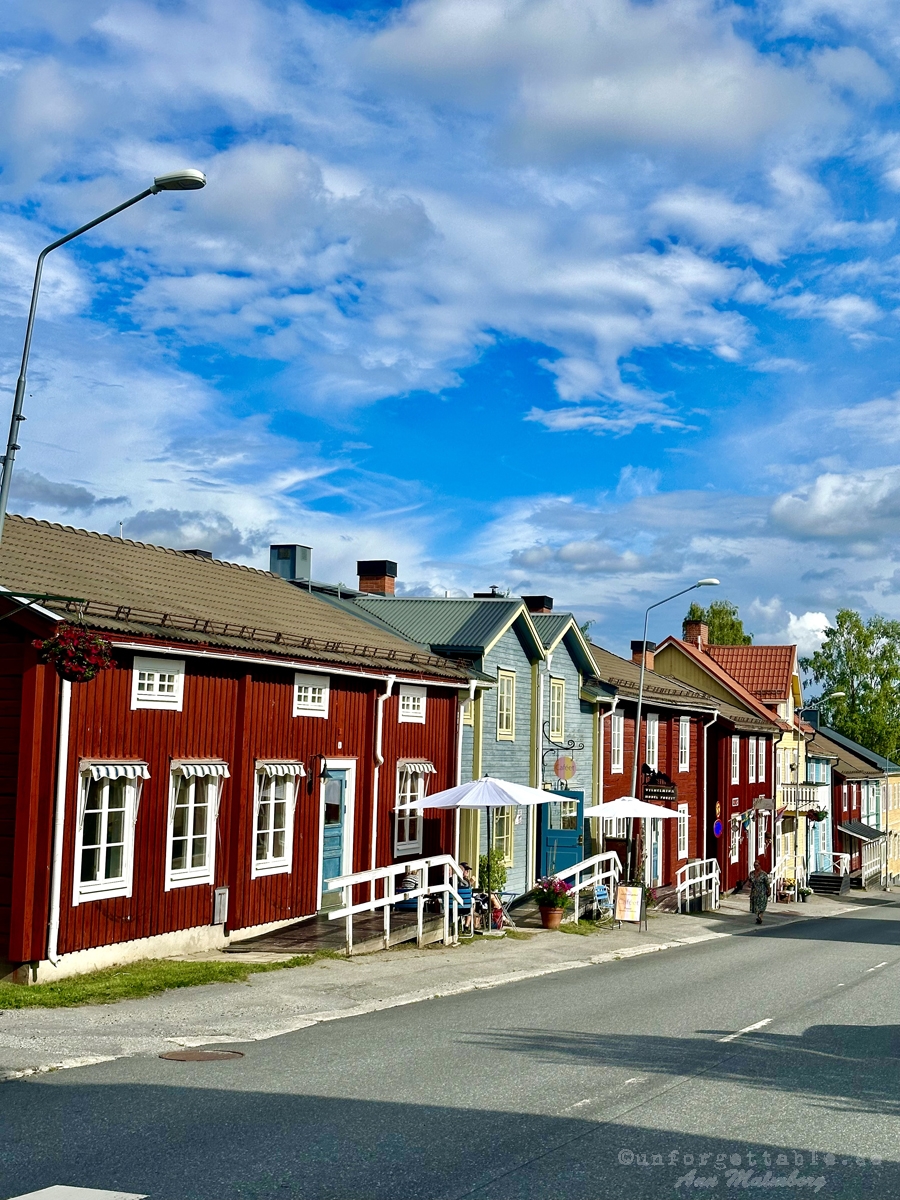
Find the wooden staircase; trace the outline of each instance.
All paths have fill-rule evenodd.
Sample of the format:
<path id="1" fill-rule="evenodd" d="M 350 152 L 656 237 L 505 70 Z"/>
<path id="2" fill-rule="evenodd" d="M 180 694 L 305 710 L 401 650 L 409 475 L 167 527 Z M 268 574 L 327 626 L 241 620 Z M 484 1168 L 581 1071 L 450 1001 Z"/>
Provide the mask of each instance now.
<path id="1" fill-rule="evenodd" d="M 655 911 L 673 913 L 677 913 L 678 909 L 677 894 L 677 889 L 672 885 L 666 885 L 657 887 L 652 889 Z"/>
<path id="2" fill-rule="evenodd" d="M 852 885 L 851 876 L 846 874 L 842 875 L 830 872 L 816 872 L 809 875 L 808 885 L 815 894 L 840 896 L 848 891 Z"/>

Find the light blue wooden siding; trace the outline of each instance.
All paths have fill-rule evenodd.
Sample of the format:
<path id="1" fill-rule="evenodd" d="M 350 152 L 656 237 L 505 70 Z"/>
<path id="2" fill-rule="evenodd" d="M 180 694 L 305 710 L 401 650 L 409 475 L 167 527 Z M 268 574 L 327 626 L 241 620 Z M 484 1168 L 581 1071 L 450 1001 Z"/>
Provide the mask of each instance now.
<path id="1" fill-rule="evenodd" d="M 593 803 L 593 717 L 592 706 L 579 698 L 580 680 L 577 666 L 563 639 L 553 652 L 551 666 L 546 678 L 544 689 L 542 727 L 550 720 L 550 682 L 552 678 L 565 680 L 565 713 L 564 740 L 584 744 L 584 750 L 560 750 L 560 753 L 570 754 L 576 760 L 577 772 L 570 785 L 574 789 L 585 790 L 585 805 Z M 544 765 L 544 782 L 555 783 L 556 779 L 553 769 L 556 755 L 548 754 Z M 550 750 L 551 744 L 545 740 L 544 749 Z"/>
<path id="2" fill-rule="evenodd" d="M 502 779 L 526 785 L 530 784 L 532 679 L 531 662 L 514 630 L 510 629 L 484 659 L 483 671 L 494 677 L 499 670 L 514 671 L 516 676 L 515 703 L 515 741 L 497 740 L 497 688 L 486 689 L 483 694 L 482 772 Z M 521 823 L 514 826 L 513 863 L 508 872 L 507 889 L 521 894 L 527 887 L 526 873 L 528 824 L 527 814 L 523 812 Z M 481 854 L 487 853 L 487 823 L 481 821 Z M 471 739 L 468 744 L 468 769 L 471 773 Z"/>

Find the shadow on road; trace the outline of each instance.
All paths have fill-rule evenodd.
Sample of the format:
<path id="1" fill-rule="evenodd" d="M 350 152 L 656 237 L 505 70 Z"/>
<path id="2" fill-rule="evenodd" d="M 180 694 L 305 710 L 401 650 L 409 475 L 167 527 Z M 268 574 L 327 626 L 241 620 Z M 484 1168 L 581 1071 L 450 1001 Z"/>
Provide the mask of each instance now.
<path id="1" fill-rule="evenodd" d="M 647 1074 L 679 1076 L 698 1073 L 706 1079 L 731 1082 L 749 1088 L 779 1091 L 826 1108 L 885 1117 L 900 1115 L 900 1026 L 859 1026 L 821 1025 L 808 1028 L 802 1035 L 767 1034 L 764 1029 L 723 1044 L 717 1039 L 730 1034 L 730 1030 L 697 1030 L 710 1040 L 644 1035 L 637 1036 L 518 1030 L 474 1036 L 471 1040 L 490 1049 L 529 1055 L 551 1067 L 572 1059 L 605 1067 L 625 1068 Z"/>
<path id="2" fill-rule="evenodd" d="M 657 1200 L 689 1194 L 709 1196 L 818 1194 L 849 1200 L 882 1200 L 900 1194 L 900 1164 L 854 1160 L 846 1146 L 828 1159 L 822 1147 L 761 1144 L 566 1117 L 407 1104 L 399 1100 L 363 1101 L 241 1090 L 242 1067 L 239 1063 L 217 1064 L 214 1077 L 208 1064 L 178 1064 L 179 1084 L 115 1083 L 100 1081 L 90 1085 L 70 1079 L 34 1080 L 2 1086 L 2 1154 L 0 1158 L 0 1198 L 57 1184 L 145 1193 L 154 1200 L 456 1200 L 469 1196 L 481 1200 Z M 610 1053 L 610 1048 L 559 1040 L 547 1059 L 563 1053 Z M 510 1049 L 528 1050 L 527 1041 L 508 1045 Z M 548 1100 L 552 1100 L 552 1075 L 548 1075 Z M 770 1181 L 793 1177 L 793 1185 Z"/>

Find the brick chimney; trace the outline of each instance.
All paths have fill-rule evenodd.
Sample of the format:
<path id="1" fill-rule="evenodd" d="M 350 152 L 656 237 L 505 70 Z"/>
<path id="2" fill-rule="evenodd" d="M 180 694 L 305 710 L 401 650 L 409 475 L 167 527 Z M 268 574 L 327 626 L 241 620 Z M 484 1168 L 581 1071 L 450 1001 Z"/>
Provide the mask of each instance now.
<path id="1" fill-rule="evenodd" d="M 656 643 L 648 641 L 646 642 L 645 663 L 645 668 L 652 671 L 654 667 Z M 641 654 L 644 644 L 642 640 L 633 640 L 631 643 L 632 660 L 635 664 L 640 665 L 641 659 Z"/>
<path id="2" fill-rule="evenodd" d="M 391 596 L 395 595 L 395 581 L 398 571 L 397 563 L 390 560 L 359 560 L 357 564 L 357 573 L 359 577 L 359 591 L 376 595 Z"/>
<path id="3" fill-rule="evenodd" d="M 538 596 L 522 596 L 522 599 L 529 611 L 534 614 L 551 614 L 553 609 L 553 598 L 549 596 L 540 595 Z"/>
<path id="4" fill-rule="evenodd" d="M 686 620 L 683 624 L 683 640 L 703 650 L 708 644 L 708 625 L 704 622 L 696 620 Z"/>

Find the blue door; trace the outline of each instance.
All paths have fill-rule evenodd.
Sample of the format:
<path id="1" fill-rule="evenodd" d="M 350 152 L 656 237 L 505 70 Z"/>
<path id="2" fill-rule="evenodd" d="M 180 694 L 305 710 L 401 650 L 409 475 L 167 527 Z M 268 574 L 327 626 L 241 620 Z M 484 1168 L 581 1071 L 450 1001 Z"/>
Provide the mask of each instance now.
<path id="1" fill-rule="evenodd" d="M 544 875 L 558 872 L 574 865 L 584 857 L 584 790 L 566 790 L 552 793 L 554 800 L 540 806 L 540 874 Z"/>
<path id="2" fill-rule="evenodd" d="M 347 800 L 347 771 L 328 768 L 329 777 L 322 782 L 324 803 L 322 853 L 322 874 L 323 886 L 322 909 L 341 907 L 342 893 L 324 891 L 326 880 L 343 874 L 344 858 L 344 846 Z"/>

